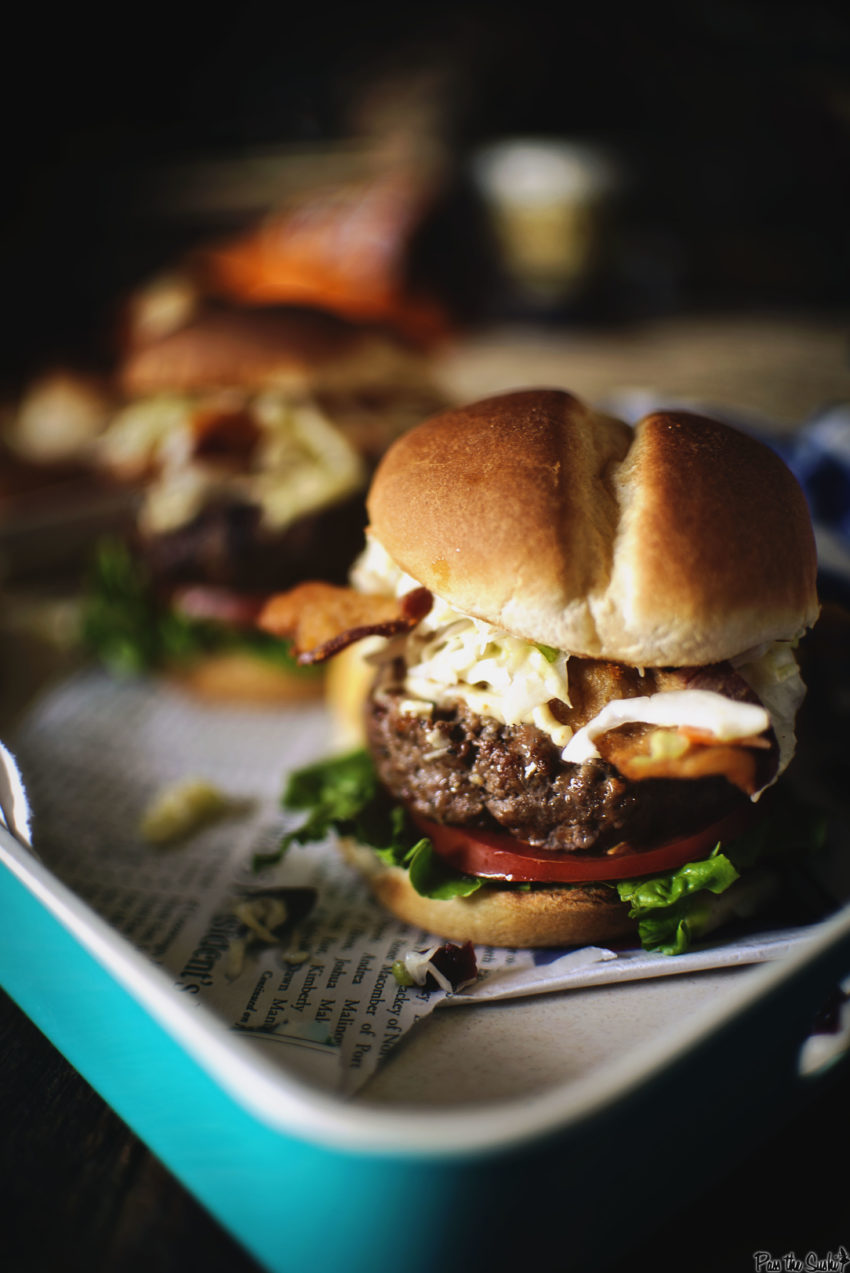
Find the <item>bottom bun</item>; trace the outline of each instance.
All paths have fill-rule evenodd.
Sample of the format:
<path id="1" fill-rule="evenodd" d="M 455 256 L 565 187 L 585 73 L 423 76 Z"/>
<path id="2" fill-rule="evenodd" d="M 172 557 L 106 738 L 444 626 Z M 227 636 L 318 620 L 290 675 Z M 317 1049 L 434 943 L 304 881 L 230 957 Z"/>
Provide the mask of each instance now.
<path id="1" fill-rule="evenodd" d="M 399 918 L 441 937 L 458 942 L 520 948 L 582 946 L 593 944 L 613 944 L 637 938 L 637 923 L 628 916 L 628 908 L 611 888 L 602 885 L 538 887 L 527 890 L 483 886 L 469 897 L 440 900 L 420 896 L 411 885 L 406 870 L 385 864 L 368 848 L 346 837 L 338 843 L 345 859 L 365 875 L 377 899 Z"/>
<path id="2" fill-rule="evenodd" d="M 173 665 L 164 672 L 166 679 L 200 698 L 214 701 L 276 707 L 282 704 L 314 700 L 323 693 L 323 676 L 312 669 L 308 672 L 292 671 L 242 651 L 224 653 L 204 656 L 186 664 Z"/>

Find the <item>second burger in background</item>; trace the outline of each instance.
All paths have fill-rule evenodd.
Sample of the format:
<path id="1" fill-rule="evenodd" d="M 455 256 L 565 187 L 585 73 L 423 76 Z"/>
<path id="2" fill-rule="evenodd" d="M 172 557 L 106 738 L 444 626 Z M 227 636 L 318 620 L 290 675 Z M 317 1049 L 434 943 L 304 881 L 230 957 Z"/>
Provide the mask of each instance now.
<path id="1" fill-rule="evenodd" d="M 288 698 L 316 691 L 316 675 L 298 668 L 280 643 L 257 631 L 253 623 L 266 595 L 314 576 L 342 581 L 361 543 L 365 521 L 364 494 L 374 467 L 393 438 L 445 404 L 424 355 L 393 335 L 315 310 L 240 310 L 204 304 L 162 334 L 133 346 L 119 375 L 125 401 L 100 440 L 99 461 L 112 476 L 135 486 L 140 494 L 136 530 L 127 542 L 105 544 L 96 565 L 85 625 L 88 644 L 111 666 L 127 670 L 165 669 L 199 692 L 217 697 L 248 699 Z"/>

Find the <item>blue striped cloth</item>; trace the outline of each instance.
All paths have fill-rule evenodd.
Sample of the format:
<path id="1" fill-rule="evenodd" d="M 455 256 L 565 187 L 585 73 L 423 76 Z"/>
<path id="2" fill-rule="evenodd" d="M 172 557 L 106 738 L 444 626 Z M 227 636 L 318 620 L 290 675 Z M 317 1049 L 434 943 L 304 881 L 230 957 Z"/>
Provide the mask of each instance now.
<path id="1" fill-rule="evenodd" d="M 824 409 L 797 433 L 777 447 L 797 477 L 806 494 L 814 520 L 845 540 L 850 547 L 850 403 L 841 403 Z"/>
<path id="2" fill-rule="evenodd" d="M 794 434 L 778 442 L 769 439 L 797 477 L 807 498 L 815 527 L 818 545 L 821 595 L 850 604 L 850 402 L 841 402 L 824 408 Z"/>

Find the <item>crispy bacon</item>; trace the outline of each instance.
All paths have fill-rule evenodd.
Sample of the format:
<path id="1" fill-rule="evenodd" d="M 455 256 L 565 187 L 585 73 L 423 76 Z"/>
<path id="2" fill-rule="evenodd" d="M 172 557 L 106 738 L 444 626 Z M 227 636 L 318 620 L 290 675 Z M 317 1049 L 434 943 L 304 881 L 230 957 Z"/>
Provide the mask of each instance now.
<path id="1" fill-rule="evenodd" d="M 645 750 L 650 731 L 644 729 L 630 730 L 614 730 L 598 740 L 601 754 L 630 780 L 677 778 L 694 779 L 716 775 L 724 778 L 750 796 L 759 788 L 755 751 L 769 748 L 770 744 L 766 736 L 750 737 L 722 743 L 707 731 L 683 727 L 671 732 L 682 740 L 682 750 L 677 754 L 652 755 Z"/>
<path id="2" fill-rule="evenodd" d="M 305 665 L 323 662 L 358 640 L 371 635 L 391 636 L 411 630 L 431 610 L 432 596 L 426 588 L 418 588 L 398 598 L 359 594 L 354 589 L 317 582 L 306 582 L 287 592 L 270 598 L 258 617 L 258 627 L 275 635 L 291 638 L 298 663 Z"/>
<path id="3" fill-rule="evenodd" d="M 744 748 L 727 745 L 719 746 L 701 746 L 678 758 L 655 759 L 637 756 L 623 762 L 621 771 L 626 777 L 636 780 L 647 778 L 681 778 L 692 779 L 717 775 L 722 776 L 750 796 L 756 790 L 755 769 L 755 759 L 751 751 Z"/>

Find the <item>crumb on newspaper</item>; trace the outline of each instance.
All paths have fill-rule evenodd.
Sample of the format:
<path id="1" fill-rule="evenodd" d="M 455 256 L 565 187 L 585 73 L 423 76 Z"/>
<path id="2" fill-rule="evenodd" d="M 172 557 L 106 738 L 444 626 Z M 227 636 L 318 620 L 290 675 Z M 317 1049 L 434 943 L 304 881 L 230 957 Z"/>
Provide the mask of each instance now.
<path id="1" fill-rule="evenodd" d="M 392 964 L 392 972 L 397 984 L 404 986 L 416 985 L 432 989 L 439 988 L 451 994 L 474 984 L 478 977 L 477 959 L 471 941 L 462 944 L 446 943 L 430 947 L 423 951 L 410 950 Z"/>

